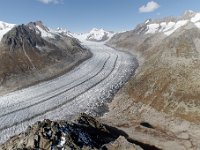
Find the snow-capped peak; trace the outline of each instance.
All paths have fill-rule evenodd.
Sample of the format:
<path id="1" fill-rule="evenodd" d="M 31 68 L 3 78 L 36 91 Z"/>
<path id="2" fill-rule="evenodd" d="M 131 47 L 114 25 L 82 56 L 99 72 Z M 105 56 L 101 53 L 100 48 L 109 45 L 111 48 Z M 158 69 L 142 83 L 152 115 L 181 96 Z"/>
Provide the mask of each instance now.
<path id="1" fill-rule="evenodd" d="M 200 21 L 200 13 L 196 13 L 194 17 L 191 18 L 191 22 L 195 23 L 196 22 Z"/>
<path id="2" fill-rule="evenodd" d="M 4 34 L 5 34 L 12 29 L 15 25 L 16 24 L 12 24 L 0 21 L 0 42 L 2 38 Z"/>
<path id="3" fill-rule="evenodd" d="M 109 39 L 112 34 L 111 32 L 105 31 L 105 30 L 101 28 L 102 29 L 93 28 L 89 33 L 87 37 L 87 40 L 92 41 L 96 41 L 100 42 L 101 41 L 105 41 Z"/>
<path id="4" fill-rule="evenodd" d="M 42 22 L 43 21 L 37 21 L 35 22 L 30 22 L 28 25 L 30 29 L 35 30 L 37 34 L 41 35 L 41 37 L 45 38 L 49 38 L 54 39 L 58 36 L 72 36 L 68 33 L 70 32 L 66 30 L 68 29 L 56 28 L 58 29 L 52 29 L 45 26 Z"/>
<path id="5" fill-rule="evenodd" d="M 195 26 L 199 28 L 200 28 L 200 13 L 196 13 L 190 10 L 186 11 L 185 11 L 181 17 L 168 17 L 161 20 L 146 20 L 144 23 L 137 27 L 138 29 L 138 34 L 142 34 L 140 33 L 147 34 L 163 33 L 167 36 L 171 35 L 173 33 L 178 29 L 184 26 L 188 23 L 194 23 Z"/>
<path id="6" fill-rule="evenodd" d="M 71 32 L 66 29 L 67 28 L 62 28 L 58 27 L 56 30 L 50 29 L 51 32 L 55 34 L 60 34 L 58 35 L 66 36 L 73 37 Z"/>
<path id="7" fill-rule="evenodd" d="M 114 34 L 114 32 L 110 32 L 103 29 L 104 28 L 97 29 L 99 28 L 93 28 L 87 33 L 75 34 L 75 33 L 71 35 L 76 38 L 82 42 L 84 41 L 95 42 L 104 42 L 110 39 Z"/>

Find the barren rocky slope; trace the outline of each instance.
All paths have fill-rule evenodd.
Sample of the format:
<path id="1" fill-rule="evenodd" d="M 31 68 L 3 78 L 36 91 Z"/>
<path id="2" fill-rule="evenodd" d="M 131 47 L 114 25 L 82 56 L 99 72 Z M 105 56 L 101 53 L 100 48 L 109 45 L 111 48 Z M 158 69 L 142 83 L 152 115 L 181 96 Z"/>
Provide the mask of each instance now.
<path id="1" fill-rule="evenodd" d="M 4 34 L 1 40 L 0 45 L 0 64 L 1 62 L 0 71 L 0 76 L 1 86 L 0 93 L 8 92 L 10 90 L 15 90 L 43 80 L 47 79 L 65 72 L 75 65 L 91 56 L 90 52 L 79 44 L 78 40 L 63 34 L 52 31 L 43 25 L 39 20 L 38 22 L 32 22 L 26 25 L 21 25 L 13 27 L 11 30 Z"/>
<path id="2" fill-rule="evenodd" d="M 199 102 L 199 97 L 200 91 L 199 87 L 200 71 L 200 54 L 200 30 L 199 28 L 200 14 L 189 11 L 184 13 L 182 17 L 171 17 L 160 20 L 148 20 L 144 23 L 139 25 L 133 30 L 115 35 L 108 43 L 108 45 L 126 50 L 138 55 L 140 66 L 136 74 L 117 96 L 114 101 L 110 104 L 110 111 L 104 118 L 109 122 L 126 130 L 130 133 L 137 133 L 138 136 L 133 135 L 132 137 L 136 137 L 141 140 L 158 146 L 163 149 L 199 149 L 200 147 L 199 138 L 200 126 L 198 125 L 200 121 Z M 153 128 L 146 127 L 141 129 L 141 122 L 146 122 L 152 126 Z"/>

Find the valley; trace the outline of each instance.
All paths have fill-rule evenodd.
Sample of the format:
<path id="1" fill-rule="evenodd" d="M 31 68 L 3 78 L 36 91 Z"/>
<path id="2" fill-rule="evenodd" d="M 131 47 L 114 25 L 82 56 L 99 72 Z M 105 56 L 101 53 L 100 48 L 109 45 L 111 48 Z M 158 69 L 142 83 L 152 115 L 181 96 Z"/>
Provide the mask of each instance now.
<path id="1" fill-rule="evenodd" d="M 11 150 L 13 141 L 15 148 L 27 148 L 31 142 L 32 148 L 41 144 L 44 149 L 46 143 L 49 150 L 53 145 L 57 149 L 66 147 L 70 149 L 74 146 L 78 149 L 97 149 L 105 148 L 120 150 L 128 149 L 139 150 L 145 149 L 161 150 L 198 150 L 200 146 L 200 104 L 199 100 L 200 82 L 200 13 L 189 10 L 177 17 L 168 16 L 161 19 L 148 19 L 131 30 L 120 32 L 107 31 L 102 28 L 95 28 L 85 33 L 73 33 L 63 28 L 51 29 L 45 26 L 41 21 L 31 22 L 25 25 L 17 25 L 0 22 L 0 68 L 0 143 L 4 150 L 8 147 Z M 44 141 L 37 140 L 35 145 L 33 136 L 42 137 Z M 70 138 L 64 144 L 60 144 L 64 138 Z M 78 120 L 70 122 L 75 116 L 79 116 Z M 104 134 L 100 139 L 96 132 Z"/>
<path id="2" fill-rule="evenodd" d="M 104 112 L 104 110 L 98 110 L 101 112 L 95 112 L 102 106 L 113 97 L 116 92 L 123 86 L 135 70 L 137 67 L 137 62 L 134 57 L 127 53 L 117 51 L 102 44 L 86 42 L 85 45 L 90 49 L 93 54 L 93 57 L 79 65 L 71 71 L 64 75 L 49 81 L 43 82 L 39 84 L 1 96 L 0 101 L 0 142 L 3 142 L 11 136 L 19 133 L 37 121 L 42 120 L 46 118 L 56 120 L 66 119 L 81 112 L 86 112 L 94 116 Z"/>

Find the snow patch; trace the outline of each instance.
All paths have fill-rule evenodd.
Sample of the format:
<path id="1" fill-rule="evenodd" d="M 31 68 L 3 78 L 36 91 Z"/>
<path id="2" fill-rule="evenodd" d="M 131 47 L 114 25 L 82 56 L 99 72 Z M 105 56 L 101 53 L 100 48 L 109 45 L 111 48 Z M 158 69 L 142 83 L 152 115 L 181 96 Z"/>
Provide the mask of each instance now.
<path id="1" fill-rule="evenodd" d="M 163 30 L 163 32 L 165 32 L 171 29 L 175 26 L 176 23 L 174 22 L 169 22 Z"/>
<path id="2" fill-rule="evenodd" d="M 151 21 L 149 20 L 150 19 L 146 20 L 145 24 L 147 24 Z"/>
<path id="3" fill-rule="evenodd" d="M 200 29 L 200 22 L 198 22 L 194 24 L 196 25 L 195 26 Z"/>
<path id="4" fill-rule="evenodd" d="M 156 33 L 158 30 L 160 25 L 158 24 L 149 24 L 151 25 L 147 25 L 148 31 L 147 30 L 146 34 L 150 34 L 148 33 L 152 34 Z"/>
<path id="5" fill-rule="evenodd" d="M 162 22 L 160 25 L 159 33 L 160 32 L 161 32 L 166 29 L 167 23 L 166 22 Z"/>
<path id="6" fill-rule="evenodd" d="M 50 32 L 46 31 L 39 26 L 38 25 L 36 26 L 37 28 L 40 32 L 42 37 L 55 38 L 55 36 Z"/>
<path id="7" fill-rule="evenodd" d="M 168 36 L 175 32 L 177 29 L 185 25 L 185 23 L 186 25 L 188 21 L 186 20 L 180 20 L 182 21 L 178 21 L 173 27 L 174 28 L 170 30 L 164 33 L 164 34 Z"/>
<path id="8" fill-rule="evenodd" d="M 90 33 L 78 33 L 80 34 L 73 33 L 72 36 L 82 42 L 86 41 L 87 37 L 89 34 Z"/>
<path id="9" fill-rule="evenodd" d="M 0 21 L 0 42 L 1 40 L 5 34 L 11 30 L 15 25 L 16 24 L 11 24 Z"/>
<path id="10" fill-rule="evenodd" d="M 191 22 L 196 23 L 194 22 L 200 21 L 200 13 L 198 13 L 193 17 L 191 18 Z"/>
<path id="11" fill-rule="evenodd" d="M 62 136 L 60 141 L 58 145 L 58 147 L 63 147 L 66 141 L 65 137 L 63 136 Z"/>
<path id="12" fill-rule="evenodd" d="M 51 32 L 55 34 L 62 35 L 66 36 L 73 37 L 71 32 L 69 31 L 65 28 L 66 29 L 60 28 L 59 27 L 55 30 L 51 30 Z"/>
<path id="13" fill-rule="evenodd" d="M 174 22 L 167 22 L 169 23 L 163 22 L 159 23 L 161 24 L 155 24 L 157 23 L 147 25 L 147 30 L 145 34 L 149 34 L 162 33 L 162 32 L 166 35 L 168 36 L 172 34 L 174 32 L 179 28 L 185 25 L 188 21 L 189 20 L 181 20 L 176 23 Z"/>

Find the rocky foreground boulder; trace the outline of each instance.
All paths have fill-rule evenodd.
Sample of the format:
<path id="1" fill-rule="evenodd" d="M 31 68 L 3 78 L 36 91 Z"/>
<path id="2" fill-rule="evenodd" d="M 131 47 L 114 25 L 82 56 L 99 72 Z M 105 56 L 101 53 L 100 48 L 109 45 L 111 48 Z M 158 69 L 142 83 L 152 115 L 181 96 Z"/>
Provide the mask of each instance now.
<path id="1" fill-rule="evenodd" d="M 108 149 L 113 150 L 123 150 L 127 149 L 132 150 L 142 150 L 141 147 L 151 149 L 155 149 L 154 147 L 143 144 L 128 138 L 126 134 L 122 131 L 110 126 L 101 123 L 94 118 L 84 114 L 79 115 L 77 118 L 69 122 L 67 121 L 56 121 L 46 120 L 39 122 L 35 123 L 34 125 L 29 127 L 26 131 L 20 134 L 13 137 L 1 146 L 0 147 L 1 150 L 24 150 L 26 149 L 31 150 L 35 149 L 46 150 L 55 149 L 53 150 L 80 149 L 100 149 L 104 150 Z"/>

